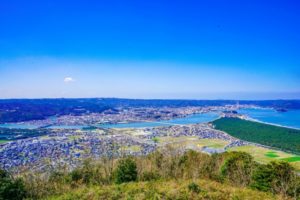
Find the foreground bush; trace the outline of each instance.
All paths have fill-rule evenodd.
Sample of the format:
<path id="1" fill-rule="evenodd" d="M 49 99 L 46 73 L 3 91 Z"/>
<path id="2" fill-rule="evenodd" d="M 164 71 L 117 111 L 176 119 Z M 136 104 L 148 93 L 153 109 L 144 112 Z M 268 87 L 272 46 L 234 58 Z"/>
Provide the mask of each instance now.
<path id="1" fill-rule="evenodd" d="M 254 162 L 252 156 L 246 153 L 242 152 L 229 152 L 231 153 L 226 153 L 228 154 L 228 158 L 226 159 L 224 163 L 221 167 L 221 175 L 223 180 L 227 180 L 228 181 L 232 184 L 239 186 L 246 186 L 250 184 L 252 171 L 254 167 Z"/>
<path id="2" fill-rule="evenodd" d="M 19 178 L 15 179 L 12 178 L 6 171 L 0 170 L 0 200 L 21 200 L 25 198 L 26 197 L 26 193 L 24 184 L 23 180 Z"/>
<path id="3" fill-rule="evenodd" d="M 151 181 L 160 179 L 160 176 L 158 172 L 147 171 L 145 172 L 141 175 L 141 176 L 139 180 L 144 181 Z"/>
<path id="4" fill-rule="evenodd" d="M 297 193 L 297 188 L 292 188 L 295 187 L 300 187 L 297 182 L 297 185 L 293 184 L 299 177 L 295 173 L 293 168 L 288 163 L 284 162 L 275 162 L 273 161 L 266 165 L 259 165 L 253 174 L 251 187 L 262 191 L 270 191 L 274 193 L 279 193 L 284 195 L 288 194 L 288 190 L 293 190 Z M 298 194 L 293 194 L 296 195 Z"/>
<path id="5" fill-rule="evenodd" d="M 197 193 L 197 194 L 201 192 L 200 186 L 194 182 L 190 183 L 188 186 L 188 190 L 192 192 Z"/>
<path id="6" fill-rule="evenodd" d="M 126 182 L 136 181 L 137 179 L 137 167 L 135 161 L 131 158 L 126 158 L 120 160 L 117 167 L 115 171 L 115 182 L 118 184 Z"/>
<path id="7" fill-rule="evenodd" d="M 23 181 L 11 178 L 3 172 L 1 176 L 3 180 L 10 180 L 1 182 L 2 188 L 11 188 L 7 190 L 0 189 L 1 192 L 10 195 L 10 191 L 14 191 L 14 194 L 20 194 L 20 200 L 27 194 L 27 197 L 31 199 L 44 199 L 50 196 L 57 196 L 63 199 L 157 199 L 255 199 L 246 197 L 248 193 L 252 195 L 256 193 L 270 199 L 272 195 L 264 194 L 257 191 L 261 191 L 280 195 L 286 198 L 292 197 L 296 199 L 300 197 L 300 178 L 289 164 L 285 162 L 274 162 L 264 165 L 254 162 L 252 157 L 248 153 L 234 152 L 227 152 L 210 156 L 206 154 L 193 151 L 181 152 L 176 150 L 169 149 L 155 152 L 146 156 L 121 158 L 119 159 L 105 159 L 86 162 L 81 166 L 70 172 L 66 170 L 58 170 L 48 174 L 37 174 L 23 175 L 27 193 L 25 193 Z M 217 185 L 222 188 L 212 189 L 206 187 L 205 182 L 209 182 Z M 243 188 L 241 193 L 235 197 L 236 193 L 234 187 Z M 231 188 L 222 196 L 223 188 Z M 251 188 L 255 190 L 247 190 L 244 188 Z M 164 185 L 169 183 L 174 185 Z M 8 183 L 9 187 L 5 183 Z"/>
<path id="8" fill-rule="evenodd" d="M 210 200 L 281 200 L 281 197 L 268 193 L 261 192 L 245 188 L 235 187 L 209 180 L 193 180 L 193 184 L 191 184 L 191 180 L 184 180 L 179 180 L 159 181 L 143 182 L 132 182 L 125 184 L 117 185 L 99 186 L 84 188 L 78 188 L 60 195 L 49 197 L 49 200 L 83 200 L 106 200 L 110 199 L 147 200 L 201 200 L 205 199 Z"/>

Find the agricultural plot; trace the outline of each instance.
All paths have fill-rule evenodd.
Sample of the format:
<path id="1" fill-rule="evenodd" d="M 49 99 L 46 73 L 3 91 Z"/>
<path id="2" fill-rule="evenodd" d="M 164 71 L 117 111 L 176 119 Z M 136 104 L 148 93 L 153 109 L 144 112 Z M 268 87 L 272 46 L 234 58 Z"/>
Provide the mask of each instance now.
<path id="1" fill-rule="evenodd" d="M 137 152 L 141 151 L 141 146 L 137 145 L 132 145 L 130 146 L 123 146 L 121 147 L 121 151 L 132 152 Z"/>
<path id="2" fill-rule="evenodd" d="M 0 140 L 0 144 L 2 144 L 8 142 L 8 140 Z"/>
<path id="3" fill-rule="evenodd" d="M 200 149 L 204 147 L 219 148 L 224 148 L 229 142 L 223 140 L 217 139 L 199 139 L 199 137 L 195 136 L 184 136 L 180 137 L 161 137 L 157 138 L 157 141 L 162 145 L 170 144 L 174 146 L 175 147 L 186 147 L 192 149 L 196 149 L 194 150 Z"/>
<path id="4" fill-rule="evenodd" d="M 262 163 L 267 163 L 274 160 L 281 160 L 286 161 L 288 162 L 298 170 L 300 170 L 300 157 L 293 154 L 286 153 L 282 151 L 279 151 L 266 148 L 262 147 L 258 147 L 253 145 L 246 145 L 248 146 L 233 147 L 228 149 L 228 151 L 241 151 L 246 152 L 253 156 L 255 161 Z"/>
<path id="5" fill-rule="evenodd" d="M 112 129 L 112 130 L 118 133 L 126 134 L 127 135 L 135 136 L 148 135 L 152 133 L 150 132 L 149 132 L 143 129 L 135 128 L 116 128 Z"/>

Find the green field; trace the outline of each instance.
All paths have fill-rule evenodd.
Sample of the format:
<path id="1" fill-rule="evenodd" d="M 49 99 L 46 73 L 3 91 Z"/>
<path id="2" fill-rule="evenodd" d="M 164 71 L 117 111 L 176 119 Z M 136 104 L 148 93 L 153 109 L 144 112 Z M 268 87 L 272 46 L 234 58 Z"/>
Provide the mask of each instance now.
<path id="1" fill-rule="evenodd" d="M 300 156 L 294 156 L 292 157 L 281 159 L 288 162 L 300 162 Z"/>
<path id="2" fill-rule="evenodd" d="M 0 144 L 8 142 L 8 140 L 0 140 Z"/>
<path id="3" fill-rule="evenodd" d="M 175 147 L 186 147 L 194 149 L 200 149 L 204 147 L 204 146 L 214 148 L 224 148 L 230 142 L 219 139 L 200 139 L 196 136 L 190 136 L 172 137 L 168 136 L 166 137 L 158 137 L 159 144 L 163 145 L 163 146 L 167 144 L 171 145 Z"/>
<path id="4" fill-rule="evenodd" d="M 265 163 L 265 164 L 271 161 L 277 160 L 281 160 L 289 162 L 296 170 L 300 170 L 300 157 L 293 154 L 287 153 L 282 151 L 272 150 L 268 148 L 263 147 L 259 147 L 252 145 L 248 145 L 246 146 L 242 146 L 229 148 L 228 151 L 240 151 L 248 153 L 252 156 L 253 156 L 254 160 L 260 163 Z"/>
<path id="5" fill-rule="evenodd" d="M 141 146 L 137 145 L 133 145 L 129 146 L 122 146 L 121 148 L 121 152 L 122 150 L 125 151 L 137 152 L 141 151 Z"/>
<path id="6" fill-rule="evenodd" d="M 271 152 L 268 152 L 264 155 L 271 158 L 274 158 L 279 157 L 276 152 L 269 151 Z"/>
<path id="7" fill-rule="evenodd" d="M 222 118 L 212 122 L 216 129 L 226 132 L 234 137 L 247 141 L 261 144 L 277 148 L 281 150 L 295 153 L 300 155 L 300 130 L 293 129 L 275 126 L 256 122 L 234 118 Z M 271 153 L 268 153 L 269 156 L 275 156 Z"/>

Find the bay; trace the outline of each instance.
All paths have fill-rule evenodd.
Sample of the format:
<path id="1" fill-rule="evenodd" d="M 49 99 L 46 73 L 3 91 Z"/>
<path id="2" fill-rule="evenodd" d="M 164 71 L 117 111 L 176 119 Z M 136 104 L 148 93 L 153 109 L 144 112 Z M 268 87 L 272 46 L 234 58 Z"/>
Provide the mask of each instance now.
<path id="1" fill-rule="evenodd" d="M 259 109 L 261 108 L 256 109 L 252 108 L 247 108 L 249 109 L 242 109 L 238 110 L 238 113 L 243 114 L 244 114 L 255 120 L 262 122 L 283 126 L 300 129 L 300 110 L 287 110 L 287 112 L 279 112 L 274 109 Z"/>

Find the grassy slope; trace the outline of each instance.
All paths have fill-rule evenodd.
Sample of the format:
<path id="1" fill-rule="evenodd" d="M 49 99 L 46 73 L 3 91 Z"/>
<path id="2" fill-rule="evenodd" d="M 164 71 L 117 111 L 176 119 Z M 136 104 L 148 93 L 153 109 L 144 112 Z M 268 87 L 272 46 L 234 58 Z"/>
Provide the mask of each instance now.
<path id="1" fill-rule="evenodd" d="M 283 150 L 292 152 L 300 154 L 300 130 L 293 129 L 280 127 L 261 123 L 238 119 L 239 118 L 222 118 L 214 121 L 213 123 L 216 129 L 224 131 L 233 136 L 240 139 L 265 145 L 274 147 L 279 148 Z"/>
<path id="2" fill-rule="evenodd" d="M 270 194 L 252 190 L 244 188 L 240 188 L 229 186 L 228 185 L 206 180 L 197 180 L 193 182 L 197 183 L 200 187 L 201 191 L 199 194 L 188 191 L 188 186 L 192 181 L 185 180 L 180 180 L 178 181 L 166 181 L 146 182 L 130 183 L 118 185 L 103 186 L 89 187 L 83 187 L 73 190 L 62 195 L 54 196 L 49 198 L 49 200 L 60 200 L 83 199 L 89 200 L 124 199 L 135 199 L 139 200 L 148 199 L 216 199 L 220 200 L 231 199 L 263 200 L 268 199 L 281 199 L 277 196 L 274 196 Z"/>

